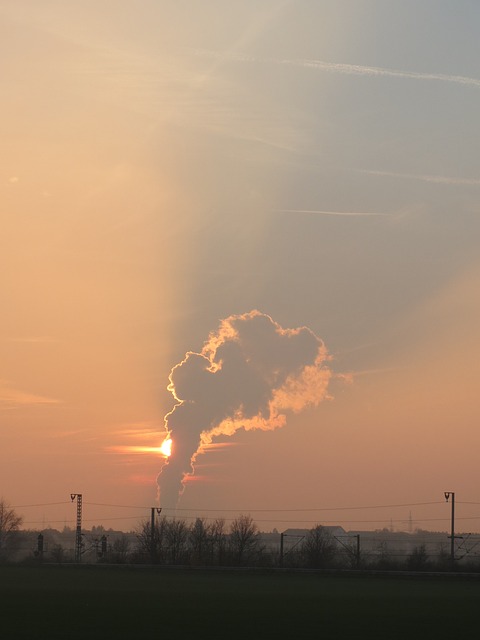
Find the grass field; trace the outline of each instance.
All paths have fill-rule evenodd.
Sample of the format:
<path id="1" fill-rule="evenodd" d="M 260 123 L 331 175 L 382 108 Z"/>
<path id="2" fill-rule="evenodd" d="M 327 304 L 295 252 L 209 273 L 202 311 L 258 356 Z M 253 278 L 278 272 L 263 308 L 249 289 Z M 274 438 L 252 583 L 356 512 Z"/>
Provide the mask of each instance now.
<path id="1" fill-rule="evenodd" d="M 60 638 L 64 639 L 157 638 L 232 638 L 245 637 L 249 639 L 316 637 L 341 639 L 370 637 L 383 639 L 448 638 L 478 631 L 480 614 L 480 580 L 433 577 L 426 578 L 335 575 L 312 573 L 242 571 L 215 571 L 179 569 L 65 565 L 61 566 L 0 566 L 0 637 L 5 640 L 20 638 L 39 639 Z"/>

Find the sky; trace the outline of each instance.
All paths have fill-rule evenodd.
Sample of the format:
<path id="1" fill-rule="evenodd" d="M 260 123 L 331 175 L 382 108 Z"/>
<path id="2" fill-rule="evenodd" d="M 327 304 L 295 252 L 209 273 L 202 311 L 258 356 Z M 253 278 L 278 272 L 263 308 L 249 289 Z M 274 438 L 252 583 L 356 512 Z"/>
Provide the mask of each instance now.
<path id="1" fill-rule="evenodd" d="M 24 517 L 24 528 L 75 526 L 76 511 L 69 494 L 83 495 L 83 524 L 131 530 L 158 505 L 167 517 L 212 518 L 250 514 L 262 530 L 340 523 L 347 530 L 419 528 L 448 531 L 450 514 L 443 492 L 455 492 L 458 530 L 480 531 L 480 408 L 478 404 L 480 289 L 480 127 L 480 4 L 471 0 L 0 0 L 1 117 L 0 131 L 0 494 Z M 161 487 L 181 457 L 185 459 L 170 490 Z M 168 461 L 158 448 L 169 434 L 174 451 Z M 249 403 L 261 387 L 256 410 Z"/>

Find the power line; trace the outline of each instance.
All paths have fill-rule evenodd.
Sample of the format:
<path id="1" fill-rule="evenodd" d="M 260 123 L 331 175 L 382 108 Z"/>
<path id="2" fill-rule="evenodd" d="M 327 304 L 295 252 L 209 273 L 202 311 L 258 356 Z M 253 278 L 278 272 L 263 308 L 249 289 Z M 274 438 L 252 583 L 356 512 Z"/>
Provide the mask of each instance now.
<path id="1" fill-rule="evenodd" d="M 126 505 L 112 504 L 100 503 L 88 502 L 84 502 L 84 504 L 95 506 L 109 507 L 124 508 L 140 509 L 143 510 L 150 508 L 150 507 L 145 506 L 133 505 Z"/>
<path id="2" fill-rule="evenodd" d="M 60 502 L 42 503 L 35 504 L 17 505 L 12 505 L 12 508 L 25 508 L 36 507 L 51 506 L 58 505 L 69 504 L 68 501 L 64 501 Z"/>
<path id="3" fill-rule="evenodd" d="M 376 520 L 363 520 L 324 520 L 323 523 L 334 523 L 339 525 L 346 524 L 354 525 L 357 524 L 368 524 L 385 523 L 386 519 Z M 268 523 L 275 523 L 298 524 L 299 520 L 281 519 L 257 519 L 257 522 Z M 102 522 L 133 520 L 138 520 L 138 516 L 120 516 L 116 517 L 101 518 Z M 424 519 L 416 519 L 416 522 L 443 522 L 448 521 L 448 518 L 428 518 Z M 480 520 L 480 516 L 467 517 L 457 518 L 457 520 Z M 195 520 L 201 516 L 195 515 L 181 517 L 186 520 Z M 27 525 L 36 524 L 44 524 L 44 521 L 30 521 L 22 523 Z M 65 523 L 65 519 L 59 520 L 49 520 L 48 524 Z M 313 520 L 300 520 L 300 522 L 311 524 L 315 524 L 319 521 Z M 98 518 L 83 519 L 83 522 L 98 522 Z M 394 520 L 392 524 L 404 524 L 408 520 Z M 212 517 L 205 517 L 204 519 L 210 521 L 215 519 Z M 172 514 L 164 516 L 170 518 L 176 518 Z M 232 520 L 232 518 L 227 518 L 227 520 Z"/>
<path id="4" fill-rule="evenodd" d="M 189 511 L 212 512 L 220 512 L 251 513 L 262 512 L 266 513 L 297 512 L 337 511 L 363 510 L 387 508 L 394 508 L 443 504 L 442 500 L 434 502 L 430 502 L 399 504 L 377 505 L 348 507 L 330 507 L 308 508 L 293 508 L 271 509 L 220 509 L 182 508 L 171 509 L 177 511 Z M 169 507 L 164 508 L 169 509 Z"/>
<path id="5" fill-rule="evenodd" d="M 101 518 L 102 522 L 110 521 L 127 520 L 132 519 L 138 520 L 138 516 L 120 516 L 122 517 Z M 45 524 L 44 520 L 40 521 L 41 520 L 33 521 L 25 521 L 22 523 L 26 525 L 35 524 Z M 60 520 L 48 520 L 48 525 L 55 523 L 65 523 L 65 518 Z M 87 519 L 83 518 L 83 522 L 98 522 L 99 518 L 93 518 Z"/>
<path id="6" fill-rule="evenodd" d="M 249 509 L 245 510 L 229 509 L 170 508 L 165 507 L 164 510 L 169 518 L 175 518 L 177 513 L 184 519 L 191 521 L 201 517 L 208 521 L 216 519 L 202 514 L 236 514 L 241 513 L 266 514 L 310 514 L 314 513 L 325 514 L 329 512 L 370 510 L 377 509 L 389 509 L 419 506 L 426 506 L 444 504 L 442 500 L 433 502 L 426 502 L 359 506 L 341 507 L 298 508 L 292 509 L 285 508 L 279 509 Z M 324 524 L 330 523 L 353 526 L 363 524 L 381 524 L 387 522 L 383 519 L 346 519 L 338 520 L 326 519 L 324 514 L 321 519 Z M 257 522 L 262 523 L 289 524 L 296 525 L 300 522 L 306 525 L 313 524 L 318 524 L 318 520 L 304 519 L 297 515 L 295 520 L 287 517 L 273 519 L 265 518 L 256 518 Z M 110 508 L 125 509 L 146 510 L 147 506 L 88 502 L 83 505 Z M 139 519 L 139 516 L 127 516 L 89 518 L 85 521 L 90 523 Z M 55 506 L 69 504 L 67 501 L 18 505 L 13 508 L 27 508 Z M 446 522 L 449 518 L 414 518 L 417 523 L 436 522 Z M 473 521 L 480 520 L 480 516 L 460 517 L 458 521 Z M 45 524 L 45 518 L 41 521 L 28 521 L 23 524 Z M 395 525 L 404 524 L 407 519 L 395 519 Z M 49 523 L 65 523 L 65 517 L 61 520 L 49 520 Z M 461 502 L 460 504 L 480 505 L 480 502 Z M 225 520 L 230 521 L 234 518 L 226 516 Z M 174 512 L 169 514 L 169 510 Z"/>
<path id="7" fill-rule="evenodd" d="M 293 513 L 329 511 L 347 511 L 376 509 L 399 508 L 418 506 L 425 506 L 443 504 L 443 501 L 425 502 L 394 504 L 332 507 L 283 508 L 279 509 L 263 508 L 249 509 L 221 509 L 182 508 L 164 507 L 179 512 L 197 511 L 204 512 L 226 512 L 240 513 L 244 512 L 255 513 L 261 512 L 266 513 L 282 513 L 289 512 Z M 89 502 L 84 501 L 83 505 L 117 508 L 123 508 L 144 510 L 151 507 L 145 506 L 117 504 Z M 62 505 L 69 504 L 67 500 L 60 502 L 42 503 L 18 505 L 12 505 L 13 508 L 27 508 Z M 479 505 L 480 503 L 476 502 L 463 502 L 462 504 L 474 504 Z"/>

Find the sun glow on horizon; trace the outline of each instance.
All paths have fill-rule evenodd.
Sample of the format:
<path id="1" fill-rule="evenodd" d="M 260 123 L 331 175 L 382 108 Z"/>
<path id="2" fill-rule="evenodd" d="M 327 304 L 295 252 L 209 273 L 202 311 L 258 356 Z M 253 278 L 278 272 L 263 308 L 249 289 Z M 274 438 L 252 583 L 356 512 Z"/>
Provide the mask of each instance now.
<path id="1" fill-rule="evenodd" d="M 160 453 L 161 453 L 167 458 L 171 456 L 172 452 L 172 439 L 170 438 L 166 438 L 163 442 L 159 448 Z"/>
<path id="2" fill-rule="evenodd" d="M 172 451 L 172 438 L 166 438 L 160 446 L 127 445 L 120 445 L 108 447 L 107 450 L 113 452 L 123 454 L 159 454 L 166 458 L 170 458 Z"/>

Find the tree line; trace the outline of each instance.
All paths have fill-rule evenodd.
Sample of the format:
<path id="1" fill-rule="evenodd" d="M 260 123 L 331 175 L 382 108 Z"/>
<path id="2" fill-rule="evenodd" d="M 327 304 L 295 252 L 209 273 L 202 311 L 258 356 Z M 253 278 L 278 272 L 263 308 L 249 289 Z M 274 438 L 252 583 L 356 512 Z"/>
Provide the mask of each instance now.
<path id="1" fill-rule="evenodd" d="M 350 536 L 343 540 L 333 535 L 330 528 L 319 524 L 297 536 L 290 536 L 289 544 L 284 546 L 283 534 L 262 534 L 251 515 L 241 514 L 228 525 L 222 517 L 212 521 L 198 517 L 191 525 L 182 519 L 158 517 L 153 521 L 142 521 L 133 533 L 107 532 L 101 527 L 94 527 L 91 533 L 82 533 L 82 561 L 118 564 L 152 564 L 157 565 L 278 567 L 326 570 L 333 569 L 354 569 L 431 571 L 459 569 L 458 565 L 453 565 L 447 551 L 442 547 L 433 557 L 422 543 L 402 557 L 393 553 L 384 542 L 374 553 L 361 551 L 359 536 Z M 72 549 L 68 549 L 57 540 L 44 540 L 44 534 L 31 531 L 21 531 L 22 519 L 5 501 L 0 499 L 0 562 L 18 562 L 20 548 L 31 550 L 27 555 L 23 554 L 22 561 L 48 562 L 73 562 Z M 462 565 L 461 570 L 480 571 L 480 566 L 473 562 Z M 268 536 L 276 538 L 272 545 L 265 541 Z"/>

